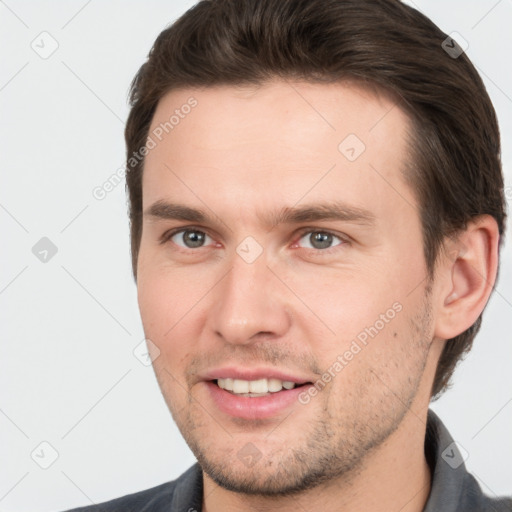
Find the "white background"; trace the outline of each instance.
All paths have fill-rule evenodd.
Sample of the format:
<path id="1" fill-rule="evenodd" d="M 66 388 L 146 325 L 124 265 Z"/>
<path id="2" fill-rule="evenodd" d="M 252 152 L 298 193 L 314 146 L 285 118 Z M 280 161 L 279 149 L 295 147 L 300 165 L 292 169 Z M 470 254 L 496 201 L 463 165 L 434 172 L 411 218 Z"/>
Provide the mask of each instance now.
<path id="1" fill-rule="evenodd" d="M 8 0 L 0 2 L 0 49 L 1 166 L 0 217 L 2 238 L 0 288 L 2 338 L 0 367 L 0 511 L 55 511 L 105 500 L 148 488 L 177 477 L 194 462 L 164 403 L 151 368 L 143 365 L 132 353 L 143 337 L 130 265 L 128 225 L 124 181 L 100 201 L 91 194 L 124 164 L 123 126 L 128 112 L 126 97 L 131 80 L 159 32 L 195 2 L 189 1 L 88 1 L 20 2 Z M 512 349 L 510 330 L 512 323 L 512 250 L 510 242 L 502 256 L 501 275 L 472 352 L 456 372 L 453 389 L 433 405 L 457 441 L 470 453 L 466 463 L 488 494 L 512 494 Z M 503 158 L 509 205 L 512 201 L 512 75 L 510 71 L 512 0 L 416 0 L 414 4 L 448 33 L 456 31 L 469 43 L 468 54 L 482 75 L 498 113 L 503 141 Z M 59 251 L 44 264 L 31 251 L 41 237 L 48 237 Z M 32 41 L 51 50 L 52 38 L 38 35 L 46 30 L 60 46 L 45 60 L 31 48 Z M 49 442 L 59 457 L 48 469 L 42 469 L 31 456 L 42 463 L 51 461 L 52 449 L 40 442 Z"/>

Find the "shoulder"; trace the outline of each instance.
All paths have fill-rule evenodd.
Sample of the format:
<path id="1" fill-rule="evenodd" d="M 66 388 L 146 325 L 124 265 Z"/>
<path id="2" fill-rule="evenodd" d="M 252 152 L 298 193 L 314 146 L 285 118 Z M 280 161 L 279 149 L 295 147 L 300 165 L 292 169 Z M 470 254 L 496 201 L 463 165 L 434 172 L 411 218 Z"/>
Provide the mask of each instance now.
<path id="1" fill-rule="evenodd" d="M 202 481 L 201 472 L 197 464 L 190 468 L 177 479 L 145 490 L 133 493 L 101 503 L 67 510 L 67 512 L 152 512 L 182 510 L 182 512 L 200 511 L 200 504 L 202 500 Z"/>
<path id="2" fill-rule="evenodd" d="M 492 498 L 484 495 L 481 511 L 484 512 L 512 512 L 512 497 Z"/>
<path id="3" fill-rule="evenodd" d="M 175 481 L 171 481 L 149 489 L 127 495 L 101 503 L 83 507 L 75 508 L 65 512 L 105 512 L 124 511 L 128 512 L 135 511 L 141 512 L 146 510 L 159 511 L 158 505 L 167 505 L 172 499 L 175 486 Z"/>
<path id="4" fill-rule="evenodd" d="M 431 489 L 424 512 L 436 512 L 441 510 L 445 512 L 512 512 L 512 497 L 491 497 L 485 494 L 477 480 L 465 467 L 464 458 L 446 427 L 437 415 L 429 408 L 425 444 L 425 454 L 430 467 L 432 476 Z"/>
<path id="5" fill-rule="evenodd" d="M 491 496 L 483 492 L 482 488 L 476 479 L 471 473 L 467 473 L 460 490 L 459 505 L 457 509 L 466 512 L 512 512 L 512 496 Z"/>
<path id="6" fill-rule="evenodd" d="M 470 512 L 512 512 L 512 496 L 490 496 L 483 491 L 482 487 L 473 474 L 467 472 L 463 480 L 460 490 L 459 506 L 458 510 Z"/>

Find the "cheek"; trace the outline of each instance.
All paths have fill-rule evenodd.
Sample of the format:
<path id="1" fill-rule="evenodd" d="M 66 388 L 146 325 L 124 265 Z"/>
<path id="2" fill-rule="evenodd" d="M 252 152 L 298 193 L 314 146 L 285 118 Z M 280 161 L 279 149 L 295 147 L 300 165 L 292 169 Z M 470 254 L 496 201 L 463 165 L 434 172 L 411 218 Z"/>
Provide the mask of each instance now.
<path id="1" fill-rule="evenodd" d="M 189 272 L 155 266 L 150 269 L 146 267 L 140 274 L 138 280 L 138 302 L 145 335 L 149 339 L 154 343 L 160 352 L 159 357 L 153 361 L 155 371 L 166 384 L 166 388 L 173 387 L 173 377 L 182 380 L 183 369 L 189 365 L 193 351 L 198 349 L 190 340 L 199 340 L 201 326 L 204 319 L 204 305 L 201 300 L 205 294 L 206 280 L 202 280 L 203 285 L 200 284 L 201 279 Z"/>
<path id="2" fill-rule="evenodd" d="M 169 292 L 165 282 L 154 275 L 143 273 L 138 277 L 138 302 L 142 320 L 147 338 L 162 338 L 172 324 L 172 318 L 169 318 L 168 313 L 174 310 L 173 298 L 173 294 Z"/>
<path id="3" fill-rule="evenodd" d="M 378 412 L 384 408 L 401 410 L 415 393 L 423 373 L 429 346 L 429 329 L 428 318 L 423 314 L 424 308 L 408 303 L 396 307 L 373 323 L 369 322 L 356 336 L 340 339 L 338 350 L 324 350 L 323 361 L 324 373 L 321 380 L 330 383 L 325 387 L 329 391 L 325 398 L 328 410 L 356 410 L 362 406 L 368 411 Z"/>
<path id="4" fill-rule="evenodd" d="M 176 287 L 180 284 L 163 277 L 160 273 L 141 272 L 138 281 L 138 302 L 145 335 L 156 347 L 156 356 L 152 362 L 153 368 L 164 397 L 174 418 L 180 414 L 181 409 L 187 405 L 187 384 L 183 375 L 183 368 L 187 367 L 189 356 L 189 344 L 183 341 L 183 330 L 187 324 L 186 307 L 183 293 L 176 293 Z"/>
<path id="5" fill-rule="evenodd" d="M 372 326 L 375 322 L 382 323 L 379 316 L 388 314 L 384 321 L 395 318 L 397 305 L 393 310 L 393 305 L 400 300 L 400 293 L 396 291 L 396 285 L 392 285 L 388 280 L 389 273 L 373 270 L 367 267 L 363 273 L 358 269 L 316 269 L 310 275 L 303 273 L 294 277 L 294 282 L 290 282 L 290 286 L 309 311 L 305 318 L 310 326 L 315 325 L 326 330 L 327 339 L 349 340 L 355 337 L 366 328 Z"/>
<path id="6" fill-rule="evenodd" d="M 309 332 L 310 347 L 317 355 L 320 367 L 337 375 L 343 373 L 347 379 L 353 380 L 370 367 L 380 368 L 389 364 L 390 358 L 403 359 L 403 350 L 410 336 L 418 336 L 411 328 L 411 318 L 421 313 L 423 287 L 417 286 L 416 269 L 405 269 L 381 260 L 382 266 L 366 266 L 364 272 L 359 269 L 331 269 L 327 272 L 316 272 L 310 276 L 305 274 L 295 276 L 290 286 L 308 307 L 307 315 L 297 316 L 301 332 Z M 411 294 L 413 287 L 418 288 Z"/>
<path id="7" fill-rule="evenodd" d="M 190 278 L 191 274 L 175 269 L 170 270 L 156 265 L 151 268 L 146 268 L 139 274 L 137 288 L 139 307 L 144 328 L 150 331 L 152 335 L 159 339 L 165 338 L 178 328 L 181 320 L 187 317 L 189 313 L 193 313 L 193 309 L 204 293 L 195 280 Z"/>

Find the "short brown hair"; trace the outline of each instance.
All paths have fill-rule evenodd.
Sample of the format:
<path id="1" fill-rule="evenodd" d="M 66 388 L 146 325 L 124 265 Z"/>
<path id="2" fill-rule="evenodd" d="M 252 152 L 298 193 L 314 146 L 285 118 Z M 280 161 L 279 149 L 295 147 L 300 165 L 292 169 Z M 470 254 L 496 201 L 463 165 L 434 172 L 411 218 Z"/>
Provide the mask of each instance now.
<path id="1" fill-rule="evenodd" d="M 159 100 L 170 90 L 185 87 L 206 87 L 216 85 L 259 85 L 276 78 L 293 79 L 314 83 L 354 80 L 393 94 L 409 114 L 413 124 L 411 165 L 405 176 L 417 195 L 423 234 L 425 259 L 431 279 L 444 238 L 464 229 L 470 219 L 487 213 L 496 219 L 502 240 L 505 228 L 505 200 L 500 158 L 500 136 L 495 112 L 482 80 L 465 53 L 451 55 L 446 49 L 459 47 L 426 16 L 397 0 L 201 0 L 158 36 L 145 63 L 140 68 L 131 85 L 130 98 L 131 108 L 125 130 L 127 153 L 127 184 L 131 233 L 132 266 L 135 279 L 142 228 L 142 178 L 144 158 L 133 158 L 146 145 L 150 125 Z M 468 330 L 447 342 L 439 361 L 431 394 L 435 399 L 446 389 L 456 364 L 469 350 L 481 324 L 481 315 Z"/>

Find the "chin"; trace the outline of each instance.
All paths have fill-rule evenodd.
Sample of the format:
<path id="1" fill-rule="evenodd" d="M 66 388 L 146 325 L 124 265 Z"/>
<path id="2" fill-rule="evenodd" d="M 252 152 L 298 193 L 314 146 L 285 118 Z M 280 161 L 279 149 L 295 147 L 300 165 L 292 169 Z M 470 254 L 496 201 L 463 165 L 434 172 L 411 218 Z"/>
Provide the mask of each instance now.
<path id="1" fill-rule="evenodd" d="M 319 486 L 342 476 L 347 473 L 354 471 L 362 460 L 349 457 L 342 458 L 324 450 L 316 450 L 320 447 L 310 445 L 305 448 L 297 449 L 290 447 L 283 448 L 283 443 L 280 449 L 264 453 L 258 452 L 253 443 L 245 443 L 241 449 L 235 448 L 231 445 L 229 449 L 219 451 L 218 446 L 212 447 L 199 446 L 194 443 L 188 443 L 195 455 L 204 473 L 219 486 L 227 490 L 242 494 L 264 497 L 291 496 Z"/>

